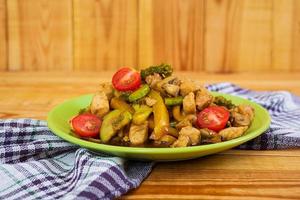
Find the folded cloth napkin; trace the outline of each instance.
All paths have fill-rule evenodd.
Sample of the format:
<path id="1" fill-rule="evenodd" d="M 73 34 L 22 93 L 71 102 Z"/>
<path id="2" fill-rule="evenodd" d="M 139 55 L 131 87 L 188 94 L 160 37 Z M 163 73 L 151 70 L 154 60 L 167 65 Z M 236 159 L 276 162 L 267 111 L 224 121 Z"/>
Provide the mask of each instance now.
<path id="1" fill-rule="evenodd" d="M 246 98 L 261 105 L 268 110 L 271 117 L 271 124 L 269 129 L 265 133 L 258 137 L 246 143 L 239 146 L 238 149 L 252 149 L 257 150 L 278 149 L 295 148 L 300 147 L 300 97 L 294 95 L 286 91 L 266 92 L 261 92 L 253 91 L 239 87 L 239 86 L 229 83 L 221 83 L 217 84 L 208 85 L 207 88 L 211 91 L 213 91 L 230 94 Z"/>
<path id="2" fill-rule="evenodd" d="M 29 119 L 18 119 L 14 120 L 0 120 L 0 199 L 100 199 L 113 199 L 140 185 L 141 181 L 148 175 L 154 163 L 149 162 L 127 161 L 121 158 L 98 153 L 96 154 L 85 149 L 71 144 L 57 137 L 49 130 L 45 121 Z"/>
<path id="3" fill-rule="evenodd" d="M 8 120 L 0 120 L 0 199 L 95 199 L 112 199 L 120 196 L 131 189 L 139 186 L 142 181 L 149 173 L 153 166 L 152 162 L 129 161 L 124 159 L 104 154 L 96 154 L 85 149 L 68 143 L 57 137 L 48 129 L 45 121 L 26 119 L 13 119 Z M 282 91 L 278 92 L 256 92 L 241 88 L 235 85 L 228 83 L 220 83 L 207 86 L 209 90 L 232 94 L 246 98 L 256 102 L 268 109 L 272 117 L 271 127 L 261 136 L 249 142 L 238 147 L 241 149 L 279 149 L 300 147 L 300 99 L 287 92 Z"/>

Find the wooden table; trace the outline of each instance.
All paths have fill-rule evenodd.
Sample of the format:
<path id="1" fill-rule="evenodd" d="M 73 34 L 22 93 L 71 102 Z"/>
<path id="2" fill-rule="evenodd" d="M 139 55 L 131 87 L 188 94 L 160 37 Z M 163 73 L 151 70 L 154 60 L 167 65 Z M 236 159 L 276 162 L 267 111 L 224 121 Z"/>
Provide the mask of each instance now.
<path id="1" fill-rule="evenodd" d="M 300 149 L 294 150 L 262 151 L 231 150 L 214 155 L 188 161 L 164 163 L 157 164 L 150 175 L 138 189 L 130 192 L 122 198 L 127 199 L 231 199 L 300 199 Z M 0 118 L 17 118 L 24 117 L 46 119 L 47 113 L 51 108 L 67 99 L 88 93 L 92 93 L 97 90 L 97 85 L 102 81 L 109 81 L 111 76 L 112 72 L 46 72 L 0 72 Z M 300 73 L 286 74 L 263 73 L 257 74 L 227 74 L 223 75 L 196 73 L 180 73 L 180 75 L 198 79 L 204 82 L 220 82 L 229 81 L 255 90 L 288 90 L 300 96 Z"/>

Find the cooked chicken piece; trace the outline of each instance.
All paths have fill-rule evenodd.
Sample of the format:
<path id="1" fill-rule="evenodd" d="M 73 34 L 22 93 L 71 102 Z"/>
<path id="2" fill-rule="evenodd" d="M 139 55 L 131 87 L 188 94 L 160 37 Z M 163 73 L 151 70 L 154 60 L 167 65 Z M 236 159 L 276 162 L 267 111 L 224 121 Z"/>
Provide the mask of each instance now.
<path id="1" fill-rule="evenodd" d="M 251 106 L 247 105 L 240 105 L 236 107 L 231 111 L 232 121 L 232 125 L 235 126 L 239 127 L 240 126 L 249 126 L 251 123 L 254 117 L 254 110 Z"/>
<path id="2" fill-rule="evenodd" d="M 232 120 L 232 125 L 236 127 L 245 126 L 249 126 L 251 123 L 250 117 L 248 115 L 244 115 L 237 112 L 231 112 Z"/>
<path id="3" fill-rule="evenodd" d="M 145 100 L 146 105 L 149 105 L 147 106 L 152 107 L 156 102 L 156 100 L 152 98 L 148 97 L 146 97 Z"/>
<path id="4" fill-rule="evenodd" d="M 170 84 L 179 86 L 181 84 L 181 80 L 178 78 L 176 77 L 170 81 L 169 82 Z"/>
<path id="5" fill-rule="evenodd" d="M 254 108 L 248 105 L 240 105 L 236 108 L 238 108 L 240 113 L 243 114 L 248 115 L 250 118 L 251 121 L 254 117 Z"/>
<path id="6" fill-rule="evenodd" d="M 179 136 L 179 138 L 170 146 L 173 147 L 185 147 L 190 146 L 191 142 L 190 138 L 187 136 Z"/>
<path id="7" fill-rule="evenodd" d="M 184 80 L 180 85 L 180 93 L 183 97 L 184 96 L 195 90 L 195 87 L 193 82 L 189 80 Z"/>
<path id="8" fill-rule="evenodd" d="M 193 92 L 190 92 L 189 94 L 184 97 L 183 102 L 183 109 L 186 114 L 192 114 L 196 112 L 195 96 Z"/>
<path id="9" fill-rule="evenodd" d="M 146 120 L 146 122 L 140 125 L 136 125 L 132 123 L 130 127 L 129 134 L 129 139 L 131 143 L 131 144 L 136 145 L 140 145 L 144 143 L 147 140 L 148 136 L 148 123 Z"/>
<path id="10" fill-rule="evenodd" d="M 111 84 L 112 83 L 106 82 L 105 83 L 101 83 L 99 87 L 99 91 L 104 91 L 106 95 L 109 100 L 113 97 L 113 88 Z"/>
<path id="11" fill-rule="evenodd" d="M 243 127 L 232 127 L 226 128 L 222 130 L 218 133 L 221 137 L 223 141 L 225 141 L 233 139 L 239 137 L 244 134 L 244 133 L 247 129 L 249 127 L 245 126 Z"/>
<path id="12" fill-rule="evenodd" d="M 179 86 L 177 85 L 175 85 L 167 83 L 168 84 L 164 84 L 162 87 L 162 89 L 166 91 L 166 93 L 170 95 L 175 97 L 178 96 L 179 90 Z"/>
<path id="13" fill-rule="evenodd" d="M 96 93 L 93 98 L 90 107 L 91 113 L 97 115 L 98 117 L 102 117 L 109 112 L 109 101 L 105 92 L 104 91 L 100 91 Z"/>
<path id="14" fill-rule="evenodd" d="M 188 80 L 190 79 L 186 79 L 182 81 L 181 80 L 180 89 L 180 93 L 183 97 L 184 96 L 190 93 L 191 92 L 197 91 L 198 90 L 202 88 L 202 86 L 198 81 Z"/>
<path id="15" fill-rule="evenodd" d="M 186 118 L 176 124 L 176 128 L 177 130 L 181 130 L 183 127 L 192 126 L 192 125 L 191 121 Z"/>
<path id="16" fill-rule="evenodd" d="M 163 146 L 168 147 L 174 143 L 177 139 L 173 136 L 169 135 L 165 135 L 157 141 L 155 141 L 155 144 L 159 146 Z"/>
<path id="17" fill-rule="evenodd" d="M 204 129 L 200 129 L 201 137 L 201 142 L 204 143 L 208 144 L 221 142 L 221 136 L 217 133 L 209 129 L 205 128 Z"/>
<path id="18" fill-rule="evenodd" d="M 178 78 L 174 76 L 170 76 L 168 77 L 164 79 L 163 79 L 157 83 L 155 89 L 162 93 L 162 94 L 166 94 L 166 90 L 162 87 L 164 87 L 164 85 L 169 84 L 176 85 L 171 83 L 175 82 L 173 81 L 177 79 Z"/>
<path id="19" fill-rule="evenodd" d="M 173 143 L 172 147 L 184 147 L 188 146 L 195 145 L 199 144 L 201 139 L 201 135 L 199 130 L 191 126 L 187 126 L 189 127 L 185 127 L 180 130 L 178 139 Z"/>
<path id="20" fill-rule="evenodd" d="M 197 118 L 196 115 L 190 114 L 188 115 L 181 121 L 176 124 L 176 129 L 179 130 L 183 128 L 183 127 L 192 126 L 193 126 L 193 123 L 194 125 Z"/>
<path id="21" fill-rule="evenodd" d="M 200 129 L 200 131 L 202 139 L 209 138 L 214 137 L 212 136 L 219 134 L 214 131 L 206 128 L 202 128 L 204 129 Z"/>
<path id="22" fill-rule="evenodd" d="M 200 131 L 196 128 L 189 126 L 190 127 L 185 127 L 181 129 L 179 133 L 179 137 L 183 136 L 187 136 L 189 137 L 191 141 L 191 145 L 196 145 L 200 143 L 201 137 Z"/>
<path id="23" fill-rule="evenodd" d="M 145 78 L 146 83 L 152 88 L 155 88 L 156 84 L 162 80 L 161 76 L 159 74 L 155 73 L 152 75 L 150 75 Z"/>
<path id="24" fill-rule="evenodd" d="M 196 102 L 197 109 L 201 111 L 202 110 L 208 106 L 212 103 L 214 98 L 206 88 L 203 87 L 197 91 L 196 94 L 196 98 L 195 102 Z"/>

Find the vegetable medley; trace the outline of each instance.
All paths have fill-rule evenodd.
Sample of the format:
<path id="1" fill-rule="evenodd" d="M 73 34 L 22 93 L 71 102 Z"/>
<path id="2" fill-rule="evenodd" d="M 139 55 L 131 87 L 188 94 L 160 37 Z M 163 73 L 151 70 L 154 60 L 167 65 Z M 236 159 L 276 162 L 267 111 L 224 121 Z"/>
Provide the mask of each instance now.
<path id="1" fill-rule="evenodd" d="M 242 136 L 250 125 L 254 117 L 254 109 L 248 105 L 235 105 L 230 101 L 221 96 L 214 97 L 208 90 L 196 81 L 187 79 L 181 79 L 171 74 L 173 70 L 170 65 L 162 64 L 157 66 L 152 66 L 139 72 L 131 68 L 121 68 L 114 75 L 112 79 L 112 83 L 103 83 L 101 84 L 88 107 L 81 110 L 77 116 L 73 117 L 70 121 L 73 132 L 80 137 L 95 142 L 115 145 L 128 146 L 159 147 L 183 147 L 206 144 L 216 143 L 233 139 Z"/>

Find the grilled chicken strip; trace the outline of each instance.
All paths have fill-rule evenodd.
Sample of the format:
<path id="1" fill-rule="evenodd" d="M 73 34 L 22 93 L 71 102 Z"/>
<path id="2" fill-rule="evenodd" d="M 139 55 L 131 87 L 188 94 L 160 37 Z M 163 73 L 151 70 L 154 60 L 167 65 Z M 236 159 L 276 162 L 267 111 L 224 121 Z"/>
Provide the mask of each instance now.
<path id="1" fill-rule="evenodd" d="M 148 123 L 146 120 L 143 124 L 139 125 L 134 124 L 132 123 L 130 127 L 129 134 L 129 139 L 131 143 L 131 144 L 135 145 L 139 145 L 144 144 L 148 137 Z"/>
<path id="2" fill-rule="evenodd" d="M 196 105 L 198 110 L 200 111 L 207 107 L 208 106 L 212 103 L 214 98 L 206 88 L 203 87 L 197 91 L 196 94 L 196 101 L 195 99 Z"/>
<path id="3" fill-rule="evenodd" d="M 185 127 L 180 130 L 178 139 L 173 143 L 172 147 L 184 147 L 192 145 L 196 145 L 200 143 L 201 139 L 201 134 L 199 130 L 191 126 L 186 126 L 188 127 Z"/>
<path id="4" fill-rule="evenodd" d="M 190 92 L 189 94 L 184 97 L 183 102 L 183 109 L 186 114 L 194 114 L 196 111 L 195 96 L 193 92 Z"/>
<path id="5" fill-rule="evenodd" d="M 226 128 L 220 131 L 219 134 L 221 137 L 223 141 L 231 140 L 232 139 L 242 136 L 247 129 L 249 127 L 245 126 L 243 127 L 232 127 Z"/>
<path id="6" fill-rule="evenodd" d="M 102 90 L 103 91 L 98 91 L 94 96 L 91 103 L 90 107 L 91 113 L 97 115 L 98 117 L 102 117 L 109 112 L 109 101 L 105 92 Z"/>
<path id="7" fill-rule="evenodd" d="M 249 126 L 251 123 L 254 117 L 254 110 L 251 106 L 247 105 L 240 105 L 236 107 L 231 111 L 232 123 L 232 125 L 236 127 L 245 126 Z"/>

